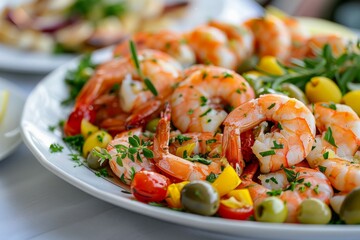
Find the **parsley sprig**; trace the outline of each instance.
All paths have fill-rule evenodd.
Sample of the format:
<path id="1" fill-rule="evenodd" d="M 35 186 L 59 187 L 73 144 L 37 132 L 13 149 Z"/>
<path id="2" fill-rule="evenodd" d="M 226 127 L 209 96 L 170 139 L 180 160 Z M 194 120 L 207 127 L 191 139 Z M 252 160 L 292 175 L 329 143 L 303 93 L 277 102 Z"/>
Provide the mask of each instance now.
<path id="1" fill-rule="evenodd" d="M 130 146 L 128 147 L 122 144 L 115 145 L 114 148 L 116 149 L 117 153 L 117 162 L 121 167 L 122 165 L 122 160 L 128 157 L 131 161 L 135 162 L 135 159 L 142 163 L 142 159 L 141 154 L 146 158 L 153 158 L 154 154 L 152 150 L 148 149 L 148 146 L 152 145 L 151 144 L 151 142 L 142 140 L 141 140 L 138 136 L 134 135 L 128 137 L 129 144 Z"/>

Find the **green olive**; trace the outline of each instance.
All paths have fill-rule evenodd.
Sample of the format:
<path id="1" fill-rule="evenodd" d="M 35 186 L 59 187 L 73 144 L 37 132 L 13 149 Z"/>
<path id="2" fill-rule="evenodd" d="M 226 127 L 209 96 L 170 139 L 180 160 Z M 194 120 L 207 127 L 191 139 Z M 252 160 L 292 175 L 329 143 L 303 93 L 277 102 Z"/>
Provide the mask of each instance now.
<path id="1" fill-rule="evenodd" d="M 237 72 L 239 73 L 243 73 L 249 71 L 253 69 L 255 69 L 256 65 L 258 64 L 259 60 L 258 56 L 254 55 L 253 56 L 248 58 L 237 68 Z"/>
<path id="2" fill-rule="evenodd" d="M 285 83 L 281 85 L 281 90 L 287 92 L 289 97 L 295 98 L 299 100 L 305 104 L 308 104 L 309 102 L 305 94 L 300 88 L 293 84 L 289 83 Z"/>
<path id="3" fill-rule="evenodd" d="M 255 213 L 255 217 L 256 221 L 265 222 L 281 223 L 285 221 L 287 217 L 288 213 L 288 210 L 286 206 L 282 200 L 276 197 L 268 197 L 263 200 L 260 204 L 256 206 Z"/>
<path id="4" fill-rule="evenodd" d="M 104 167 L 108 164 L 108 160 L 106 160 L 103 162 L 100 161 L 100 157 L 96 155 L 96 152 L 100 153 L 104 152 L 102 151 L 104 150 L 99 147 L 96 147 L 92 149 L 88 155 L 87 159 L 87 163 L 90 168 L 96 170 L 97 170 Z"/>
<path id="5" fill-rule="evenodd" d="M 216 213 L 219 207 L 219 194 L 215 189 L 209 182 L 205 181 L 194 181 L 184 186 L 181 192 L 181 203 L 184 209 L 190 212 L 196 213 L 202 215 L 210 216 Z"/>
<path id="6" fill-rule="evenodd" d="M 309 224 L 327 224 L 331 220 L 332 214 L 330 209 L 329 206 L 320 200 L 315 198 L 308 198 L 310 199 L 305 199 L 301 204 L 298 211 L 298 215 L 297 216 L 300 223 Z"/>
<path id="7" fill-rule="evenodd" d="M 157 118 L 150 120 L 146 125 L 146 130 L 147 130 L 151 132 L 156 132 L 156 129 L 160 119 L 158 118 Z"/>
<path id="8" fill-rule="evenodd" d="M 360 188 L 356 188 L 348 194 L 344 200 L 340 209 L 340 218 L 347 224 L 360 224 Z"/>

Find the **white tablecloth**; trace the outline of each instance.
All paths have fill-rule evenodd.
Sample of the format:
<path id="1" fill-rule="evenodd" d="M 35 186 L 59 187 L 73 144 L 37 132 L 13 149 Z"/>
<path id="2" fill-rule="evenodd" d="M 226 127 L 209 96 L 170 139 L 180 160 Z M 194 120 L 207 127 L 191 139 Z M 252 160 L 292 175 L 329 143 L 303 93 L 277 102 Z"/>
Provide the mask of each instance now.
<path id="1" fill-rule="evenodd" d="M 220 235 L 161 221 L 125 210 L 91 196 L 74 187 L 56 176 L 41 166 L 25 145 L 21 144 L 19 148 L 10 156 L 0 162 L 0 239 L 122 239 L 126 240 L 139 239 L 157 240 L 166 239 L 175 240 L 179 239 L 196 240 L 204 239 L 208 240 L 219 239 L 242 239 Z M 0 76 L 13 82 L 23 89 L 27 95 L 44 76 L 39 75 L 7 73 L 0 71 Z"/>

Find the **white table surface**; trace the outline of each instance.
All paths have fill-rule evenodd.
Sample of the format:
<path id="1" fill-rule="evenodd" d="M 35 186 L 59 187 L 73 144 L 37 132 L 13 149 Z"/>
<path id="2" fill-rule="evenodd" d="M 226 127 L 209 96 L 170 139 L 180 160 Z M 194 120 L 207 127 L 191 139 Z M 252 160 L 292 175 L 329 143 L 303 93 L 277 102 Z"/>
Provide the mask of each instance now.
<path id="1" fill-rule="evenodd" d="M 138 240 L 143 239 L 156 240 L 169 239 L 173 240 L 182 239 L 191 240 L 236 239 L 241 240 L 241 238 L 220 235 L 161 221 L 125 210 L 91 196 L 74 187 L 56 176 L 41 166 L 25 145 L 21 144 L 19 148 L 7 158 L 0 162 L 0 239 L 115 239 Z M 0 77 L 10 80 L 23 89 L 27 95 L 43 77 L 43 75 L 17 74 L 0 71 Z"/>

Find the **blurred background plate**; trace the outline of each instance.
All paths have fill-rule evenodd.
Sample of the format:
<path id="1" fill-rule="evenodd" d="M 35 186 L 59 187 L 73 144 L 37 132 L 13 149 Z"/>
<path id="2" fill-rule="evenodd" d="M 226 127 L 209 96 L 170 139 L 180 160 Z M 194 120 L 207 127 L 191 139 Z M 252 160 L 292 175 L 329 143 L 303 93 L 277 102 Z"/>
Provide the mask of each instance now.
<path id="1" fill-rule="evenodd" d="M 180 31 L 188 30 L 211 19 L 216 19 L 235 23 L 243 21 L 248 18 L 252 17 L 261 16 L 263 12 L 262 8 L 255 2 L 250 0 L 190 0 L 189 8 L 182 18 L 169 28 Z M 75 56 L 70 54 L 52 55 L 42 53 L 30 52 L 1 44 L 0 45 L 0 69 L 10 71 L 36 73 L 46 73 L 54 69 L 64 63 L 68 61 Z M 0 1 L 0 10 L 5 7 L 6 2 L 10 3 L 9 1 Z M 176 0 L 167 0 L 167 2 L 176 2 Z M 19 2 L 19 0 L 11 1 L 11 4 L 15 2 Z"/>

